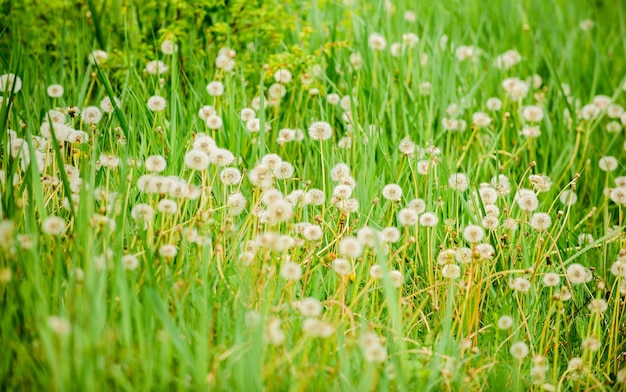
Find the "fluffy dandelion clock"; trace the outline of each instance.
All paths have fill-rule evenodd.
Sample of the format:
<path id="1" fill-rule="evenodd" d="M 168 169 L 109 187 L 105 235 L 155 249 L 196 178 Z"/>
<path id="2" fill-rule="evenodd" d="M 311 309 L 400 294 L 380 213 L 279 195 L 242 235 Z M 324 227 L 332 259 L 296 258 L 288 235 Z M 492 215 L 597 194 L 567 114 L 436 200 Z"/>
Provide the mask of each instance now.
<path id="1" fill-rule="evenodd" d="M 496 202 L 498 197 L 498 193 L 494 188 L 487 186 L 481 186 L 481 187 L 478 192 L 478 194 L 480 198 L 485 206 L 485 207 L 494 205 Z M 499 215 L 499 212 L 498 214 L 495 215 Z"/>
<path id="2" fill-rule="evenodd" d="M 163 244 L 159 249 L 159 255 L 164 258 L 167 259 L 172 259 L 177 256 L 178 251 L 177 247 L 175 245 L 169 244 Z"/>
<path id="3" fill-rule="evenodd" d="M 552 223 L 552 219 L 547 213 L 543 213 L 539 212 L 532 215 L 530 222 L 530 226 L 537 231 L 541 232 L 546 230 L 550 227 Z"/>
<path id="4" fill-rule="evenodd" d="M 456 48 L 455 55 L 458 61 L 464 61 L 473 57 L 480 52 L 476 48 L 472 46 L 461 45 Z"/>
<path id="5" fill-rule="evenodd" d="M 398 223 L 402 226 L 415 226 L 418 222 L 419 216 L 416 210 L 412 208 L 404 208 L 399 211 L 397 215 Z"/>
<path id="6" fill-rule="evenodd" d="M 319 206 L 325 203 L 325 195 L 323 191 L 318 189 L 311 189 L 305 194 L 304 199 L 307 205 Z"/>
<path id="7" fill-rule="evenodd" d="M 280 274 L 285 280 L 292 281 L 296 281 L 302 278 L 302 268 L 296 263 L 289 261 L 282 265 L 280 270 Z"/>
<path id="8" fill-rule="evenodd" d="M 560 277 L 558 274 L 554 273 L 549 273 L 545 274 L 542 280 L 543 285 L 547 287 L 554 287 L 560 284 Z"/>
<path id="9" fill-rule="evenodd" d="M 60 217 L 51 215 L 44 219 L 42 223 L 42 231 L 46 234 L 53 236 L 60 236 L 63 232 L 65 230 L 66 224 L 64 219 Z"/>
<path id="10" fill-rule="evenodd" d="M 502 106 L 502 101 L 498 98 L 494 97 L 487 99 L 486 105 L 487 109 L 491 111 L 497 111 L 501 110 Z"/>
<path id="11" fill-rule="evenodd" d="M 491 119 L 489 115 L 483 112 L 477 112 L 472 115 L 472 124 L 479 128 L 483 128 L 489 126 L 491 122 Z"/>
<path id="12" fill-rule="evenodd" d="M 338 182 L 340 182 L 345 179 L 349 177 L 350 177 L 350 170 L 349 166 L 344 163 L 340 163 L 336 165 L 330 170 L 330 175 L 332 180 Z"/>
<path id="13" fill-rule="evenodd" d="M 588 350 L 594 352 L 599 350 L 601 345 L 601 344 L 600 340 L 592 336 L 587 336 L 589 337 L 584 338 L 581 344 L 581 348 L 584 350 Z"/>
<path id="14" fill-rule="evenodd" d="M 612 189 L 609 194 L 610 199 L 615 203 L 621 205 L 626 205 L 626 187 L 619 187 Z"/>
<path id="15" fill-rule="evenodd" d="M 270 223 L 275 224 L 282 222 L 285 222 L 292 218 L 293 214 L 293 208 L 292 204 L 285 200 L 278 200 L 268 206 L 267 211 L 267 217 Z"/>
<path id="16" fill-rule="evenodd" d="M 407 33 L 402 34 L 402 41 L 403 45 L 407 47 L 412 48 L 419 42 L 419 37 L 414 33 L 409 33 L 411 32 Z"/>
<path id="17" fill-rule="evenodd" d="M 387 243 L 394 243 L 400 240 L 400 231 L 395 227 L 387 227 L 381 230 L 381 241 Z"/>
<path id="18" fill-rule="evenodd" d="M 518 78 L 508 78 L 503 81 L 502 85 L 505 90 L 513 100 L 517 101 L 523 99 L 528 94 L 529 90 L 529 85 Z"/>
<path id="19" fill-rule="evenodd" d="M 588 308 L 591 312 L 596 313 L 604 313 L 608 308 L 607 302 L 603 299 L 599 298 L 593 300 L 589 302 Z"/>
<path id="20" fill-rule="evenodd" d="M 281 162 L 273 171 L 274 174 L 277 179 L 281 180 L 285 180 L 291 178 L 293 175 L 295 170 L 293 166 L 288 162 Z"/>
<path id="21" fill-rule="evenodd" d="M 615 119 L 619 119 L 624 113 L 624 109 L 622 106 L 615 104 L 610 104 L 607 108 L 607 116 L 610 118 Z"/>
<path id="22" fill-rule="evenodd" d="M 201 150 L 202 151 L 209 155 L 217 148 L 216 144 L 213 138 L 209 136 L 203 135 L 204 136 L 199 136 L 194 140 L 193 145 L 193 149 Z"/>
<path id="23" fill-rule="evenodd" d="M 515 50 L 509 50 L 502 54 L 498 56 L 495 63 L 497 68 L 504 69 L 508 69 L 520 62 L 522 59 L 521 55 Z"/>
<path id="24" fill-rule="evenodd" d="M 240 193 L 235 193 L 228 196 L 226 205 L 228 206 L 229 213 L 234 216 L 240 215 L 245 210 L 247 203 L 246 198 Z"/>
<path id="25" fill-rule="evenodd" d="M 298 302 L 298 309 L 303 316 L 308 317 L 317 317 L 321 315 L 323 308 L 323 306 L 321 302 L 315 298 L 308 297 Z"/>
<path id="26" fill-rule="evenodd" d="M 71 325 L 68 320 L 62 317 L 56 316 L 50 316 L 47 320 L 48 327 L 57 335 L 62 336 L 67 336 L 71 331 Z"/>
<path id="27" fill-rule="evenodd" d="M 328 338 L 335 333 L 335 328 L 327 322 L 315 319 L 316 318 L 309 318 L 303 321 L 302 328 L 303 332 L 307 335 L 313 338 Z"/>
<path id="28" fill-rule="evenodd" d="M 155 95 L 155 96 L 150 97 L 147 101 L 147 105 L 148 109 L 154 112 L 159 112 L 164 110 L 166 106 L 166 101 L 163 97 Z"/>
<path id="29" fill-rule="evenodd" d="M 108 154 L 101 154 L 98 160 L 102 168 L 103 167 L 113 169 L 118 167 L 120 163 L 120 158 L 116 156 Z"/>
<path id="30" fill-rule="evenodd" d="M 610 105 L 612 100 L 610 96 L 604 95 L 597 95 L 593 98 L 592 102 L 596 107 L 602 111 L 602 110 L 607 109 L 609 105 Z"/>
<path id="31" fill-rule="evenodd" d="M 227 166 L 231 164 L 235 161 L 235 157 L 230 150 L 223 148 L 214 148 L 209 155 L 210 163 L 216 166 L 221 167 Z"/>
<path id="32" fill-rule="evenodd" d="M 283 200 L 283 196 L 282 192 L 276 189 L 270 188 L 271 189 L 266 189 L 263 191 L 261 201 L 267 206 L 268 206 L 281 200 Z"/>
<path id="33" fill-rule="evenodd" d="M 160 48 L 163 54 L 167 55 L 171 55 L 178 51 L 178 45 L 176 45 L 173 41 L 169 39 L 165 39 L 162 43 Z"/>
<path id="34" fill-rule="evenodd" d="M 341 210 L 347 213 L 356 213 L 359 209 L 360 204 L 359 204 L 358 200 L 354 198 L 350 198 L 342 202 L 341 206 L 340 207 Z"/>
<path id="35" fill-rule="evenodd" d="M 349 56 L 349 60 L 351 64 L 355 70 L 359 70 L 362 66 L 363 61 L 361 56 L 360 53 L 353 53 Z"/>
<path id="36" fill-rule="evenodd" d="M 236 168 L 224 168 L 220 173 L 220 179 L 224 185 L 233 185 L 237 184 L 241 181 L 242 177 L 240 170 Z"/>
<path id="37" fill-rule="evenodd" d="M 421 160 L 417 162 L 417 170 L 420 175 L 427 175 L 431 167 L 434 166 L 434 162 L 432 162 L 428 160 Z"/>
<path id="38" fill-rule="evenodd" d="M 326 98 L 327 102 L 332 105 L 338 105 L 341 99 L 339 95 L 335 93 L 330 93 L 332 94 L 328 94 Z"/>
<path id="39" fill-rule="evenodd" d="M 592 120 L 598 116 L 601 112 L 601 111 L 596 105 L 592 104 L 588 104 L 584 106 L 583 106 L 581 110 L 581 115 L 583 119 L 588 120 Z"/>
<path id="40" fill-rule="evenodd" d="M 264 334 L 264 340 L 270 344 L 277 346 L 283 344 L 286 338 L 285 334 L 281 327 L 280 323 L 280 319 L 276 318 L 271 318 L 266 324 Z"/>
<path id="41" fill-rule="evenodd" d="M 172 215 L 176 213 L 178 209 L 178 205 L 175 201 L 168 199 L 161 199 L 157 205 L 157 210 L 162 213 Z"/>
<path id="42" fill-rule="evenodd" d="M 135 270 L 137 269 L 139 265 L 139 261 L 137 257 L 134 255 L 127 254 L 129 255 L 124 255 L 121 260 L 123 268 L 126 270 Z"/>
<path id="43" fill-rule="evenodd" d="M 352 266 L 348 259 L 342 258 L 337 258 L 333 260 L 333 270 L 338 274 L 342 276 L 346 276 L 350 274 L 352 271 Z"/>
<path id="44" fill-rule="evenodd" d="M 247 108 L 243 108 L 240 113 L 240 117 L 242 121 L 247 122 L 255 118 L 256 118 L 256 112 L 253 110 L 255 109 Z"/>
<path id="45" fill-rule="evenodd" d="M 212 81 L 206 86 L 206 90 L 209 95 L 214 96 L 219 96 L 223 95 L 224 91 L 224 84 L 218 81 Z"/>
<path id="46" fill-rule="evenodd" d="M 479 226 L 475 225 L 469 225 L 464 228 L 463 233 L 463 237 L 467 242 L 472 243 L 477 243 L 481 241 L 484 237 L 484 233 L 483 229 Z"/>
<path id="47" fill-rule="evenodd" d="M 389 276 L 393 287 L 398 288 L 402 286 L 404 277 L 403 278 L 403 274 L 399 271 L 397 270 L 393 270 L 389 272 Z"/>
<path id="48" fill-rule="evenodd" d="M 529 353 L 529 349 L 526 343 L 522 342 L 516 342 L 511 345 L 509 352 L 510 352 L 511 356 L 520 361 L 524 359 Z"/>
<path id="49" fill-rule="evenodd" d="M 355 97 L 354 97 L 350 95 L 345 95 L 347 96 L 342 97 L 339 102 L 340 106 L 344 111 L 349 112 L 353 106 L 356 107 L 358 106 L 358 102 Z"/>
<path id="50" fill-rule="evenodd" d="M 530 281 L 528 279 L 520 277 L 516 277 L 509 283 L 509 287 L 514 290 L 518 292 L 525 293 L 529 291 L 531 287 Z"/>
<path id="51" fill-rule="evenodd" d="M 216 113 L 216 111 L 214 107 L 210 105 L 206 105 L 202 107 L 201 107 L 198 112 L 198 116 L 204 121 L 206 121 L 209 116 L 217 114 Z"/>
<path id="52" fill-rule="evenodd" d="M 616 158 L 612 156 L 604 156 L 598 161 L 598 165 L 601 171 L 610 172 L 615 170 L 618 166 L 618 162 Z"/>
<path id="53" fill-rule="evenodd" d="M 304 238 L 308 241 L 315 241 L 319 240 L 322 236 L 323 233 L 321 227 L 318 225 L 310 225 L 303 229 L 302 234 Z"/>
<path id="54" fill-rule="evenodd" d="M 223 122 L 222 118 L 216 115 L 212 115 L 207 118 L 205 124 L 206 122 L 207 127 L 210 129 L 216 130 L 221 128 L 223 124 Z"/>
<path id="55" fill-rule="evenodd" d="M 456 190 L 460 192 L 463 192 L 467 190 L 469 186 L 469 182 L 466 175 L 461 173 L 455 173 L 450 176 L 448 180 L 449 187 L 454 190 Z"/>
<path id="56" fill-rule="evenodd" d="M 279 83 L 274 83 L 269 87 L 268 92 L 269 97 L 274 99 L 268 100 L 268 105 L 272 106 L 273 103 L 275 103 L 279 102 L 279 99 L 285 96 L 287 92 L 287 90 L 284 85 L 283 85 Z"/>
<path id="57" fill-rule="evenodd" d="M 538 198 L 534 192 L 526 189 L 520 189 L 516 194 L 514 200 L 522 210 L 527 211 L 533 211 L 537 209 L 539 204 Z"/>
<path id="58" fill-rule="evenodd" d="M 53 84 L 47 87 L 47 93 L 49 97 L 54 98 L 59 98 L 63 96 L 64 90 L 63 86 L 59 84 Z"/>
<path id="59" fill-rule="evenodd" d="M 100 107 L 102 111 L 109 114 L 114 112 L 115 108 L 114 104 L 113 103 L 110 98 L 110 97 L 107 96 L 102 99 L 100 103 Z M 115 104 L 118 108 L 121 107 L 121 102 L 118 98 L 114 97 L 114 100 Z"/>
<path id="60" fill-rule="evenodd" d="M 148 222 L 152 220 L 155 214 L 154 210 L 151 206 L 147 204 L 140 203 L 135 205 L 131 211 L 131 216 L 134 220 L 139 221 Z"/>
<path id="61" fill-rule="evenodd" d="M 167 65 L 160 60 L 153 60 L 148 63 L 145 68 L 146 72 L 152 75 L 157 75 L 165 73 L 168 69 Z"/>
<path id="62" fill-rule="evenodd" d="M 154 155 L 148 157 L 144 163 L 145 168 L 150 172 L 157 173 L 164 171 L 167 165 L 166 159 L 160 155 Z"/>
<path id="63" fill-rule="evenodd" d="M 532 123 L 538 123 L 542 121 L 544 116 L 543 109 L 537 106 L 531 105 L 526 107 L 525 106 L 522 113 L 525 120 Z"/>
<path id="64" fill-rule="evenodd" d="M 454 280 L 459 278 L 461 274 L 461 268 L 456 264 L 447 264 L 442 267 L 441 273 L 444 278 L 450 279 Z"/>
<path id="65" fill-rule="evenodd" d="M 292 79 L 292 75 L 290 71 L 286 69 L 280 69 L 274 74 L 274 78 L 277 83 L 285 84 L 289 83 Z"/>
<path id="66" fill-rule="evenodd" d="M 402 44 L 398 42 L 395 42 L 391 44 L 390 48 L 390 52 L 393 57 L 400 57 L 400 56 L 402 53 Z"/>
<path id="67" fill-rule="evenodd" d="M 215 63 L 216 67 L 223 70 L 228 72 L 233 70 L 236 64 L 235 59 L 234 61 L 233 56 L 230 56 L 226 54 L 221 54 L 223 55 L 218 55 L 215 61 Z"/>
<path id="68" fill-rule="evenodd" d="M 96 64 L 100 65 L 106 62 L 107 61 L 109 56 L 107 52 L 102 50 L 95 50 L 90 53 L 89 57 L 89 62 L 92 64 Z"/>
<path id="69" fill-rule="evenodd" d="M 81 119 L 87 124 L 95 124 L 99 123 L 102 118 L 102 114 L 99 108 L 95 106 L 89 106 L 85 108 L 84 108 L 81 114 Z"/>
<path id="70" fill-rule="evenodd" d="M 502 330 L 506 330 L 511 328 L 512 327 L 514 323 L 513 319 L 509 316 L 507 315 L 503 315 L 498 319 L 497 323 L 497 327 Z"/>
<path id="71" fill-rule="evenodd" d="M 374 363 L 380 363 L 384 362 L 387 358 L 387 350 L 384 346 L 380 345 L 376 345 L 365 348 L 363 352 L 364 358 L 367 362 Z"/>
<path id="72" fill-rule="evenodd" d="M 207 169 L 210 163 L 210 158 L 204 151 L 192 149 L 185 154 L 184 161 L 185 165 L 189 168 L 193 170 L 197 170 L 199 171 Z"/>
<path id="73" fill-rule="evenodd" d="M 537 138 L 541 135 L 541 131 L 539 127 L 534 125 L 524 125 L 521 131 L 521 134 L 527 138 L 532 139 Z"/>
<path id="74" fill-rule="evenodd" d="M 251 183 L 254 185 L 264 189 L 270 187 L 273 182 L 273 178 L 272 176 L 271 169 L 266 165 L 261 163 L 256 165 L 248 174 L 248 177 Z"/>
<path id="75" fill-rule="evenodd" d="M 454 254 L 454 257 L 457 262 L 461 264 L 467 264 L 471 262 L 472 260 L 473 253 L 471 249 L 466 247 L 462 247 L 462 248 L 457 249 Z"/>
<path id="76" fill-rule="evenodd" d="M 476 245 L 476 249 L 479 253 L 481 258 L 485 260 L 491 260 L 494 256 L 495 258 L 495 250 L 491 244 L 487 243 L 483 243 Z"/>
<path id="77" fill-rule="evenodd" d="M 409 136 L 407 136 L 401 140 L 398 147 L 401 152 L 405 155 L 409 157 L 414 157 L 417 150 L 417 147 L 415 143 L 411 140 Z"/>
<path id="78" fill-rule="evenodd" d="M 356 258 L 360 257 L 363 251 L 363 247 L 356 237 L 344 237 L 339 243 L 339 253 L 345 257 Z"/>
<path id="79" fill-rule="evenodd" d="M 615 134 L 616 133 L 620 133 L 622 129 L 622 124 L 621 124 L 617 121 L 612 121 L 606 124 L 606 132 L 609 133 Z"/>
<path id="80" fill-rule="evenodd" d="M 262 157 L 260 162 L 266 165 L 272 170 L 276 169 L 282 162 L 282 158 L 279 155 L 271 153 L 272 154 L 267 154 Z"/>
<path id="81" fill-rule="evenodd" d="M 21 90 L 22 86 L 22 81 L 20 77 L 14 74 L 10 73 L 8 74 L 4 74 L 0 76 L 0 91 L 8 93 L 12 92 L 16 94 Z"/>
<path id="82" fill-rule="evenodd" d="M 437 225 L 439 221 L 437 215 L 431 212 L 426 212 L 420 216 L 419 221 L 420 225 L 426 227 L 433 227 Z"/>
<path id="83" fill-rule="evenodd" d="M 362 245 L 370 247 L 375 247 L 377 240 L 380 236 L 378 231 L 368 226 L 365 226 L 357 231 L 357 238 Z"/>
<path id="84" fill-rule="evenodd" d="M 419 198 L 415 198 L 417 199 L 412 199 L 409 203 L 407 207 L 412 209 L 419 214 L 423 213 L 426 209 L 426 203 L 423 199 Z"/>
<path id="85" fill-rule="evenodd" d="M 314 140 L 324 141 L 330 139 L 332 135 L 332 129 L 329 123 L 323 121 L 313 122 L 309 128 L 309 133 L 310 137 Z"/>
<path id="86" fill-rule="evenodd" d="M 373 33 L 369 35 L 368 43 L 371 49 L 378 51 L 386 49 L 387 43 L 385 39 L 381 34 L 377 33 Z"/>
<path id="87" fill-rule="evenodd" d="M 586 268 L 581 265 L 577 263 L 572 263 L 574 264 L 569 265 L 566 271 L 566 275 L 571 284 L 579 284 L 587 282 L 587 272 Z"/>
<path id="88" fill-rule="evenodd" d="M 564 190 L 561 194 L 559 198 L 561 202 L 562 203 L 567 206 L 568 206 L 572 205 L 576 203 L 578 199 L 577 194 L 570 190 Z"/>
<path id="89" fill-rule="evenodd" d="M 402 189 L 399 185 L 395 184 L 388 184 L 383 188 L 382 193 L 383 197 L 388 200 L 393 201 L 400 201 L 402 196 Z"/>

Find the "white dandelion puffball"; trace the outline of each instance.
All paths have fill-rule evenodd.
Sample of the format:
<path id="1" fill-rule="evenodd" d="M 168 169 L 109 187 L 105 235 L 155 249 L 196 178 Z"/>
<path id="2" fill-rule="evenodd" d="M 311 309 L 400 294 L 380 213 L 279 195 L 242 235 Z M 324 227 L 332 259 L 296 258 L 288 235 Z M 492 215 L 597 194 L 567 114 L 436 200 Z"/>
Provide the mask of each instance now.
<path id="1" fill-rule="evenodd" d="M 332 129 L 329 123 L 323 121 L 313 122 L 309 128 L 309 133 L 310 137 L 314 140 L 324 141 L 330 139 L 332 135 Z"/>
<path id="2" fill-rule="evenodd" d="M 164 110 L 167 104 L 165 98 L 158 96 L 154 96 L 150 97 L 147 102 L 147 105 L 148 109 L 154 112 L 160 112 Z"/>

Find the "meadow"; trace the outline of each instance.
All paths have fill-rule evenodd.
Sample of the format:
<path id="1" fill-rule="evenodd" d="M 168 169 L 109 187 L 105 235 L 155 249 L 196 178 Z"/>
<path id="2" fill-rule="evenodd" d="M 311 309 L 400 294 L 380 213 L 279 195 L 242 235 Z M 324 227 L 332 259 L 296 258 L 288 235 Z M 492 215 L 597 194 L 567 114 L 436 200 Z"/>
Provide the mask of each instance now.
<path id="1" fill-rule="evenodd" d="M 41 4 L 29 1 L 0 1 L 0 389 L 19 391 L 202 391 L 517 391 L 626 391 L 626 166 L 626 10 L 623 2 L 544 0 L 504 1 L 250 0 L 125 0 L 68 2 L 55 0 Z"/>

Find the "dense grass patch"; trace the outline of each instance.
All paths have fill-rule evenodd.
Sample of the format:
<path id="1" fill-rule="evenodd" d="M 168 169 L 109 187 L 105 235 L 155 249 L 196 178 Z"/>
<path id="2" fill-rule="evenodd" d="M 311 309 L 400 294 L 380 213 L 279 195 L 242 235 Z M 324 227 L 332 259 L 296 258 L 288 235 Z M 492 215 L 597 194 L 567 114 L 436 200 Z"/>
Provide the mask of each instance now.
<path id="1" fill-rule="evenodd" d="M 543 1 L 489 3 L 473 1 L 414 2 L 342 1 L 109 1 L 88 0 L 86 4 L 5 2 L 0 20 L 0 132 L 1 136 L 0 277 L 0 387 L 5 390 L 622 390 L 626 381 L 626 237 L 625 233 L 626 17 L 620 3 Z"/>

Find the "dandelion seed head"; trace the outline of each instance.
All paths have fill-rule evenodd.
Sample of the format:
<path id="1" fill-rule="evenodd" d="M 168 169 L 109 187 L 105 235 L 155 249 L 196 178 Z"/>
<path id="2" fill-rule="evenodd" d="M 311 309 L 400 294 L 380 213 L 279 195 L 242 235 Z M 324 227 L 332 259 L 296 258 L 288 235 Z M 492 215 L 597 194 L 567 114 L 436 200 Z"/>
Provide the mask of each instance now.
<path id="1" fill-rule="evenodd" d="M 147 105 L 148 109 L 154 112 L 160 112 L 164 110 L 166 106 L 167 102 L 166 102 L 165 98 L 164 98 L 160 96 L 157 95 L 150 97 L 147 102 Z"/>
<path id="2" fill-rule="evenodd" d="M 529 349 L 526 343 L 522 342 L 516 342 L 511 345 L 509 352 L 510 352 L 511 356 L 520 361 L 524 359 L 529 353 Z"/>
<path id="3" fill-rule="evenodd" d="M 309 128 L 309 136 L 314 140 L 322 141 L 330 139 L 332 136 L 332 129 L 329 123 L 323 121 L 313 122 Z"/>

